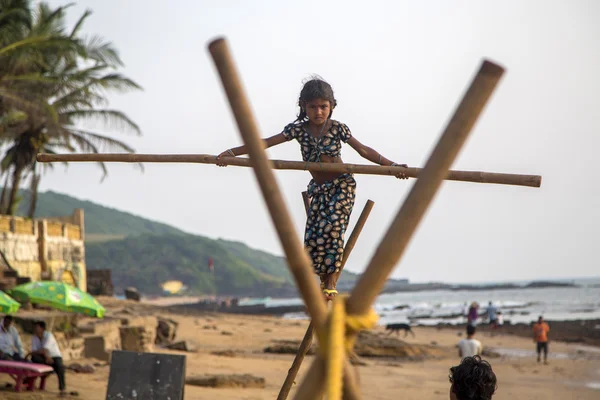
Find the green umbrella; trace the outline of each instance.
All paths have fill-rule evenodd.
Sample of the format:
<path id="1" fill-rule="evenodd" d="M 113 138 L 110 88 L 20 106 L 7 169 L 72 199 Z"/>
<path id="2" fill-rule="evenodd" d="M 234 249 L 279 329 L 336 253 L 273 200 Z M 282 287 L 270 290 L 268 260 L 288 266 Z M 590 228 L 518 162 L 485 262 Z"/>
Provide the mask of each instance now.
<path id="1" fill-rule="evenodd" d="M 33 303 L 47 306 L 64 311 L 84 314 L 88 316 L 102 318 L 104 314 L 105 310 L 93 296 L 65 283 L 56 281 L 44 281 L 40 282 L 32 282 L 15 287 L 10 291 L 10 295 L 19 301 L 23 302 L 28 301 L 33 304 Z"/>
<path id="2" fill-rule="evenodd" d="M 0 312 L 5 314 L 9 314 L 17 312 L 20 307 L 20 304 L 5 293 L 1 291 L 0 292 Z"/>

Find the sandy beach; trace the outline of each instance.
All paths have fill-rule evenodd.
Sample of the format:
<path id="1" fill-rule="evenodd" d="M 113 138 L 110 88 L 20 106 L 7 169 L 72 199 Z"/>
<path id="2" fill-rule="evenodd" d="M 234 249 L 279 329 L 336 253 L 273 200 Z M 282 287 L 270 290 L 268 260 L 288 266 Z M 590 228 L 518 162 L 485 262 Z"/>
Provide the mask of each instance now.
<path id="1" fill-rule="evenodd" d="M 237 388 L 207 388 L 185 385 L 185 399 L 244 399 L 248 400 L 275 399 L 293 359 L 293 355 L 264 353 L 264 349 L 278 340 L 301 340 L 309 321 L 284 320 L 276 317 L 235 315 L 208 313 L 192 315 L 175 315 L 156 305 L 130 302 L 111 299 L 101 299 L 107 308 L 108 314 L 118 315 L 125 307 L 136 313 L 168 317 L 178 322 L 177 340 L 184 340 L 196 347 L 198 352 L 181 352 L 155 348 L 156 352 L 183 354 L 187 357 L 186 372 L 187 377 L 209 374 L 249 374 L 266 379 L 265 389 Z M 494 337 L 482 332 L 477 338 L 483 342 L 484 348 L 496 351 L 501 357 L 488 358 L 497 374 L 499 385 L 495 399 L 597 399 L 600 395 L 600 348 L 571 343 L 550 342 L 550 365 L 538 365 L 533 354 L 534 346 L 531 339 L 503 334 Z M 456 346 L 463 329 L 451 328 L 418 327 L 414 329 L 416 337 L 400 335 L 400 339 L 410 344 L 426 345 L 435 349 L 435 357 L 416 360 L 360 357 L 367 365 L 358 367 L 362 391 L 365 399 L 448 399 L 448 369 L 459 362 Z M 93 400 L 105 399 L 110 366 L 105 363 L 99 363 L 92 375 L 67 371 L 67 389 L 79 392 L 79 398 Z M 0 399 L 38 399 L 57 398 L 57 378 L 51 377 L 48 382 L 48 391 L 16 394 L 9 387 L 0 391 Z M 313 358 L 308 355 L 299 374 L 300 381 Z M 73 363 L 94 363 L 98 360 L 67 360 L 66 365 Z M 0 387 L 12 381 L 7 375 L 1 375 Z M 381 326 L 372 332 L 382 336 L 387 335 Z M 30 346 L 30 336 L 22 335 L 25 346 Z"/>

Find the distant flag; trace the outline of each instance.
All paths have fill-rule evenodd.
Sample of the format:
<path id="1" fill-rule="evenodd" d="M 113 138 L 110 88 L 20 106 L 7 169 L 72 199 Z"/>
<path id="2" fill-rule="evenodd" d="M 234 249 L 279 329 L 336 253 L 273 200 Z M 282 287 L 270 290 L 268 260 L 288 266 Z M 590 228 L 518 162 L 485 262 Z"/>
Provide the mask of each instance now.
<path id="1" fill-rule="evenodd" d="M 209 257 L 208 262 L 208 267 L 211 272 L 214 270 L 214 265 L 213 258 L 211 257 Z"/>

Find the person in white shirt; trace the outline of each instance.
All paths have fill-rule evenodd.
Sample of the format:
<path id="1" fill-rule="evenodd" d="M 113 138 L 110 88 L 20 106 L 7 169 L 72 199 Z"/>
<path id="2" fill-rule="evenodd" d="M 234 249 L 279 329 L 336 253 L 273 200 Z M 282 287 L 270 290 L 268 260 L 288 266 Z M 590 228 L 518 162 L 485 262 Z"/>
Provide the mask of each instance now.
<path id="1" fill-rule="evenodd" d="M 477 355 L 481 355 L 482 351 L 482 345 L 480 341 L 473 338 L 477 329 L 473 326 L 469 325 L 467 327 L 467 338 L 460 341 L 458 345 L 459 349 L 459 357 L 462 359 L 467 357 L 471 357 Z"/>
<path id="2" fill-rule="evenodd" d="M 32 339 L 32 344 L 31 361 L 34 363 L 46 364 L 52 367 L 58 376 L 60 395 L 66 395 L 65 372 L 62 356 L 54 335 L 46 330 L 46 325 L 44 321 L 36 321 L 34 327 L 34 335 Z"/>
<path id="3" fill-rule="evenodd" d="M 13 316 L 8 315 L 0 320 L 0 360 L 15 361 L 24 361 L 24 353 L 21 340 L 18 332 L 13 323 Z"/>

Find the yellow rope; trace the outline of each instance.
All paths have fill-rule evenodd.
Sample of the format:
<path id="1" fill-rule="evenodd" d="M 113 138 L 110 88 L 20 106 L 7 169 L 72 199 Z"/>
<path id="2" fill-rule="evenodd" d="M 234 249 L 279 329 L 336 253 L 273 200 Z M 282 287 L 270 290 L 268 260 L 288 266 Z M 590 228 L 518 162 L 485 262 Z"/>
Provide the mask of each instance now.
<path id="1" fill-rule="evenodd" d="M 353 350 L 356 339 L 356 335 L 359 331 L 371 329 L 376 323 L 378 319 L 377 313 L 372 309 L 365 315 L 347 315 L 345 304 L 347 296 L 337 296 L 333 302 L 328 322 L 324 330 L 318 333 L 320 344 L 321 342 L 321 352 L 326 361 L 326 396 L 327 400 L 340 400 L 342 397 L 342 387 L 344 360 L 344 355 L 349 353 Z"/>

